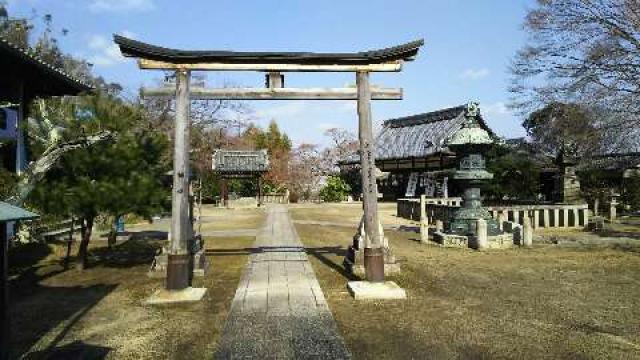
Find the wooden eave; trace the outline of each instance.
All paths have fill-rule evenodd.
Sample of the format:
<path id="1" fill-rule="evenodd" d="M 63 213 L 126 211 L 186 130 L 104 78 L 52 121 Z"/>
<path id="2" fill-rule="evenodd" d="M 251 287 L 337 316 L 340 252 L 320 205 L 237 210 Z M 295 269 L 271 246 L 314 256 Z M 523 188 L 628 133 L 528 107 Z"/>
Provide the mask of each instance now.
<path id="1" fill-rule="evenodd" d="M 51 65 L 29 51 L 9 42 L 5 39 L 0 37 L 0 77 L 3 81 L 0 91 L 0 98 L 7 99 L 14 101 L 18 100 L 17 89 L 19 83 L 24 84 L 24 96 L 28 98 L 52 96 L 75 95 L 82 92 L 92 90 L 91 86 L 73 77 L 62 70 Z"/>
<path id="2" fill-rule="evenodd" d="M 183 50 L 167 48 L 153 45 L 120 36 L 114 34 L 114 40 L 124 56 L 138 58 L 139 68 L 144 69 L 156 69 L 163 70 L 180 69 L 187 70 L 240 71 L 293 72 L 350 72 L 354 71 L 379 72 L 396 72 L 401 70 L 404 61 L 412 61 L 425 41 L 419 40 L 397 46 L 376 50 L 351 53 L 278 52 L 244 52 L 213 50 Z"/>
<path id="3" fill-rule="evenodd" d="M 351 53 L 325 53 L 303 52 L 244 52 L 213 50 L 181 50 L 157 46 L 131 39 L 118 35 L 114 35 L 114 40 L 124 56 L 159 61 L 176 64 L 203 63 L 246 64 L 291 64 L 324 65 L 330 64 L 355 65 L 378 64 L 397 60 L 410 61 L 417 55 L 419 48 L 425 43 L 422 39 L 400 45 L 382 49 Z"/>

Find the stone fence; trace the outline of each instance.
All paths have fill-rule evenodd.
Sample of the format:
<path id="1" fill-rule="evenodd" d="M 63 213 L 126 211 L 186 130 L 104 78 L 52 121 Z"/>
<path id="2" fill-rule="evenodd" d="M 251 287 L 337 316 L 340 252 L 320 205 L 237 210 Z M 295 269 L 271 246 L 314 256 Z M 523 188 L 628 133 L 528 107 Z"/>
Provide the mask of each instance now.
<path id="1" fill-rule="evenodd" d="M 555 204 L 553 205 L 526 205 L 498 206 L 486 207 L 492 216 L 501 222 L 508 221 L 523 225 L 525 216 L 531 217 L 533 228 L 583 228 L 587 226 L 589 219 L 588 204 L 571 205 L 567 204 Z M 437 220 L 446 226 L 456 209 L 462 205 L 462 198 L 429 198 L 423 197 L 413 199 L 399 199 L 397 203 L 397 216 L 416 221 L 424 218 L 428 225 L 435 225 Z"/>
<path id="2" fill-rule="evenodd" d="M 420 198 L 415 198 L 397 199 L 397 216 L 400 217 L 417 221 L 420 221 L 421 216 L 426 213 L 427 207 L 438 207 L 436 208 L 445 207 L 460 207 L 463 199 L 458 197 L 444 198 L 433 198 L 422 195 Z"/>
<path id="3" fill-rule="evenodd" d="M 261 203 L 264 204 L 271 203 L 284 204 L 288 204 L 289 202 L 289 193 L 287 192 L 285 193 L 280 193 L 262 194 Z"/>
<path id="4" fill-rule="evenodd" d="M 532 224 L 534 228 L 583 228 L 588 225 L 589 217 L 589 210 L 587 204 L 579 204 L 575 205 L 563 204 L 556 204 L 552 205 L 531 205 L 501 206 L 489 207 L 487 208 L 493 217 L 505 221 L 510 221 L 522 225 L 526 216 L 532 219 Z"/>

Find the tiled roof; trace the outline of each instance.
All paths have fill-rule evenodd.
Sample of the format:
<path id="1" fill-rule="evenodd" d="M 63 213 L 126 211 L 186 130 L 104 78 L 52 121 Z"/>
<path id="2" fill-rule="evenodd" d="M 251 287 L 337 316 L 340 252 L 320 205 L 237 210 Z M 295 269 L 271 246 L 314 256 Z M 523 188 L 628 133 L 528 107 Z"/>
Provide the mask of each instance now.
<path id="1" fill-rule="evenodd" d="M 0 201 L 0 222 L 12 221 L 19 220 L 33 219 L 39 217 L 39 215 L 23 209 L 19 207 Z"/>
<path id="2" fill-rule="evenodd" d="M 90 90 L 92 86 L 68 74 L 61 69 L 54 66 L 43 60 L 29 50 L 21 47 L 10 42 L 2 37 L 0 37 L 0 53 L 4 59 L 11 57 L 19 59 L 26 64 L 30 65 L 47 74 L 52 76 L 57 80 L 66 85 L 77 92 L 86 91 Z"/>
<path id="3" fill-rule="evenodd" d="M 396 60 L 411 60 L 417 53 L 420 47 L 425 43 L 422 39 L 401 45 L 382 49 L 351 53 L 324 53 L 302 52 L 243 52 L 212 50 L 201 50 L 195 51 L 174 49 L 157 46 L 127 38 L 119 35 L 114 35 L 114 40 L 124 56 L 179 63 L 196 62 L 247 63 L 255 62 L 266 63 L 344 64 L 370 64 Z"/>
<path id="4" fill-rule="evenodd" d="M 447 151 L 446 140 L 462 127 L 466 120 L 465 116 L 467 105 L 463 105 L 421 114 L 392 119 L 384 121 L 382 129 L 376 137 L 376 160 L 389 160 L 415 158 L 422 158 L 443 151 Z M 495 134 L 489 129 L 481 115 L 478 115 L 476 119 L 482 128 L 488 131 L 491 136 L 495 138 Z M 359 161 L 359 156 L 355 153 L 342 163 L 353 163 Z"/>

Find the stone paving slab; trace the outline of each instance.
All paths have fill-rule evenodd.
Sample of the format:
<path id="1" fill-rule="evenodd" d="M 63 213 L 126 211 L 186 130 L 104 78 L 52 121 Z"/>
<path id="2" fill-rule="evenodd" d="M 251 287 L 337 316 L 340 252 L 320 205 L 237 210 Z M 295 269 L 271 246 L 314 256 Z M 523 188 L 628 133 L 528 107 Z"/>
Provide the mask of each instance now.
<path id="1" fill-rule="evenodd" d="M 238 229 L 236 230 L 216 230 L 203 231 L 199 234 L 206 237 L 252 237 L 256 236 L 258 231 L 255 229 Z"/>
<path id="2" fill-rule="evenodd" d="M 267 208 L 267 219 L 263 227 L 259 230 L 254 247 L 256 251 L 252 254 L 236 291 L 231 308 L 220 342 L 215 359 L 349 359 L 350 355 L 338 331 L 319 284 L 296 232 L 285 205 L 272 205 Z"/>

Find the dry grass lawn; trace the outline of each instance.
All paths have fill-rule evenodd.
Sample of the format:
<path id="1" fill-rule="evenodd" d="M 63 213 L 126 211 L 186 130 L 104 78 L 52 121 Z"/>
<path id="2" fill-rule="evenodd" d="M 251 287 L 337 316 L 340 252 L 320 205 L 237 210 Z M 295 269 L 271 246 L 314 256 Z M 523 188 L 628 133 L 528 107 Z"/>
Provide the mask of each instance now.
<path id="1" fill-rule="evenodd" d="M 345 289 L 348 278 L 341 264 L 354 230 L 343 227 L 297 224 L 296 228 L 304 243 L 331 309 L 350 350 L 356 359 L 588 359 L 640 359 L 640 250 L 636 248 L 617 249 L 607 248 L 563 248 L 547 244 L 528 249 L 479 252 L 463 249 L 449 249 L 419 244 L 416 232 L 387 231 L 392 247 L 402 264 L 402 273 L 392 278 L 409 293 L 406 301 L 355 302 Z M 340 206 L 325 205 L 326 211 L 314 208 L 292 210 L 296 219 L 308 219 L 327 214 L 325 218 L 347 216 Z"/>
<path id="2" fill-rule="evenodd" d="M 358 224 L 361 218 L 363 212 L 362 203 L 339 203 L 335 204 L 291 204 L 290 210 L 291 215 L 294 220 L 306 221 L 331 222 L 338 224 Z M 396 216 L 396 203 L 379 203 L 379 216 L 380 220 L 385 226 L 396 225 L 405 225 L 412 224 L 415 222 L 400 218 Z"/>
<path id="3" fill-rule="evenodd" d="M 203 219 L 203 223 L 201 228 L 203 232 L 209 231 L 235 230 L 240 229 L 256 229 L 264 222 L 266 215 L 264 208 L 240 209 L 230 209 L 218 208 L 204 204 L 202 213 Z"/>
<path id="4" fill-rule="evenodd" d="M 141 237 L 120 244 L 111 251 L 97 245 L 92 248 L 92 267 L 82 272 L 73 269 L 65 270 L 61 264 L 64 246 L 60 244 L 37 245 L 15 248 L 11 256 L 13 278 L 11 295 L 12 337 L 12 358 L 83 359 L 107 358 L 114 359 L 207 359 L 212 357 L 242 271 L 247 263 L 248 249 L 253 244 L 254 238 L 224 238 L 206 239 L 210 270 L 204 278 L 196 278 L 193 285 L 208 288 L 205 299 L 195 304 L 160 307 L 145 306 L 143 302 L 154 290 L 163 287 L 163 279 L 151 279 L 146 274 L 156 249 L 162 245 L 160 241 Z"/>

